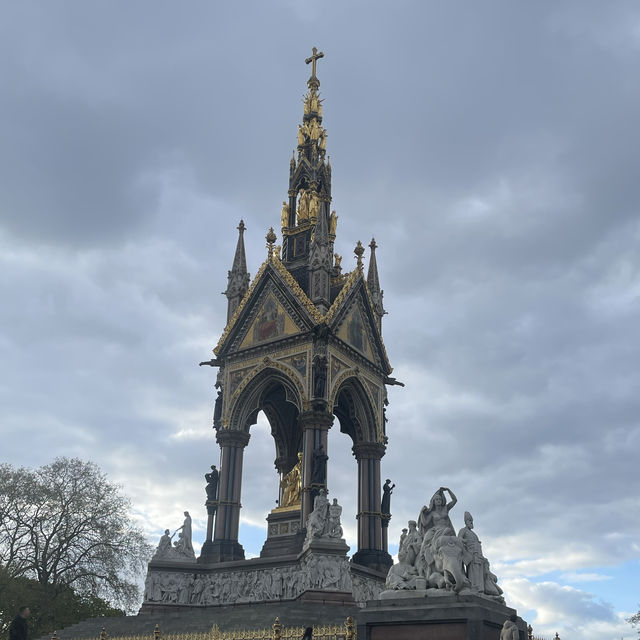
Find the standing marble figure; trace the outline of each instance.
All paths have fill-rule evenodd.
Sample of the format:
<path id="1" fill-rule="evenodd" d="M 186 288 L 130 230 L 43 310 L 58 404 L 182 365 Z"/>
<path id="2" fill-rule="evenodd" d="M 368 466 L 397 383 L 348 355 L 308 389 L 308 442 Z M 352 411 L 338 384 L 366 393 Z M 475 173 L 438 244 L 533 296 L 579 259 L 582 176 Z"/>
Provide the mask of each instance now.
<path id="1" fill-rule="evenodd" d="M 471 588 L 476 591 L 480 592 L 484 592 L 484 561 L 481 543 L 477 535 L 473 530 L 473 518 L 469 512 L 465 511 L 464 518 L 465 526 L 459 531 L 458 535 L 472 559 L 467 565 L 467 576 L 471 583 Z"/>
<path id="2" fill-rule="evenodd" d="M 183 525 L 177 530 L 181 532 L 179 540 L 175 543 L 177 551 L 188 557 L 192 557 L 195 555 L 192 543 L 192 519 L 187 510 L 183 513 L 185 517 Z"/>

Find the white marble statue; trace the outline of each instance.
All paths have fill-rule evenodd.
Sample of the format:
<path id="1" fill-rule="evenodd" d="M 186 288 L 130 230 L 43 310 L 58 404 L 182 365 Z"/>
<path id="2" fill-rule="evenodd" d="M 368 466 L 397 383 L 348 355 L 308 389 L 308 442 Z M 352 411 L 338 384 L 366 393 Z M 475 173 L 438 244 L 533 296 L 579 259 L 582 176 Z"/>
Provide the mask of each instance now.
<path id="1" fill-rule="evenodd" d="M 504 622 L 500 635 L 500 640 L 519 640 L 519 634 L 516 622 L 517 619 L 514 613 Z"/>
<path id="2" fill-rule="evenodd" d="M 329 501 L 326 496 L 326 490 L 320 489 L 318 494 L 315 498 L 313 511 L 309 515 L 307 522 L 307 540 L 322 537 L 327 534 L 329 517 Z"/>
<path id="3" fill-rule="evenodd" d="M 178 540 L 174 544 L 174 548 L 179 554 L 188 558 L 196 558 L 192 544 L 192 520 L 187 510 L 184 513 L 185 518 L 182 526 L 177 530 L 180 531 Z"/>
<path id="4" fill-rule="evenodd" d="M 490 570 L 488 560 L 483 556 L 481 543 L 473 529 L 473 517 L 465 511 L 465 524 L 456 537 L 449 513 L 458 500 L 450 489 L 441 486 L 431 498 L 429 505 L 422 508 L 417 521 L 409 521 L 407 529 L 403 529 L 398 552 L 398 563 L 389 570 L 386 581 L 386 590 L 443 589 L 459 593 L 466 589 L 503 602 L 502 591 L 497 584 L 497 578 Z M 447 492 L 450 498 L 448 503 L 446 497 Z"/>
<path id="5" fill-rule="evenodd" d="M 467 511 L 465 511 L 464 518 L 465 526 L 459 531 L 458 535 L 472 559 L 466 564 L 466 574 L 471 583 L 472 590 L 480 592 L 484 592 L 484 564 L 481 543 L 477 535 L 473 530 L 474 525 L 472 515 Z"/>
<path id="6" fill-rule="evenodd" d="M 161 537 L 158 545 L 153 557 L 154 560 L 169 557 L 171 556 L 172 548 L 172 536 L 169 529 L 165 529 L 164 533 Z"/>
<path id="7" fill-rule="evenodd" d="M 338 503 L 337 498 L 334 498 L 332 504 L 329 505 L 328 510 L 328 536 L 334 538 L 343 538 L 343 529 L 341 525 L 341 520 L 342 507 Z"/>

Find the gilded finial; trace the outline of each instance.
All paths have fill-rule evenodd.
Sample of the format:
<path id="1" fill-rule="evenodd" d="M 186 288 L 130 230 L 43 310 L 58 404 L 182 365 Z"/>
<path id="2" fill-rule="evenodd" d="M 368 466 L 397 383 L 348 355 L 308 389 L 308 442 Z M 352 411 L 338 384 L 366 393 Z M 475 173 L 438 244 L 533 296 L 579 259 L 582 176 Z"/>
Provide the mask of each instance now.
<path id="1" fill-rule="evenodd" d="M 356 255 L 358 268 L 361 269 L 362 267 L 362 257 L 364 253 L 364 248 L 361 242 L 362 241 L 358 241 L 356 246 L 354 250 L 354 254 Z"/>
<path id="2" fill-rule="evenodd" d="M 281 635 L 282 629 L 279 617 L 276 617 L 274 622 L 272 626 L 272 630 L 273 630 L 272 636 L 274 640 L 281 640 Z"/>
<path id="3" fill-rule="evenodd" d="M 275 240 L 276 242 L 277 237 L 272 226 L 266 235 L 266 237 L 269 258 L 271 258 L 273 254 L 274 246 Z"/>

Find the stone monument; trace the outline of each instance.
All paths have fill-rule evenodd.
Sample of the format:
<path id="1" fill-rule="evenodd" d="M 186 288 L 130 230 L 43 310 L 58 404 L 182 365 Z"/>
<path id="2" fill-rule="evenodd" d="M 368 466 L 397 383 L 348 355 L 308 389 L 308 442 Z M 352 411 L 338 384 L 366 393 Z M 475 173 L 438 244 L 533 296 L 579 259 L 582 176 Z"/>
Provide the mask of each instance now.
<path id="1" fill-rule="evenodd" d="M 148 567 L 142 613 L 191 612 L 196 608 L 218 607 L 216 616 L 229 605 L 271 606 L 275 601 L 292 613 L 310 601 L 335 605 L 335 611 L 355 616 L 365 625 L 358 632 L 360 638 L 403 637 L 397 628 L 392 636 L 379 635 L 380 624 L 401 624 L 400 614 L 420 625 L 437 615 L 472 620 L 476 630 L 487 621 L 488 640 L 514 610 L 506 608 L 495 576 L 491 572 L 469 514 L 457 536 L 449 513 L 458 501 L 449 488 L 441 487 L 402 533 L 397 565 L 389 554 L 387 536 L 394 483 L 381 483 L 381 462 L 387 450 L 387 386 L 403 384 L 391 376 L 392 370 L 382 338 L 383 296 L 378 273 L 375 239 L 371 241 L 366 274 L 363 262 L 365 248 L 359 239 L 355 244 L 353 269 L 343 273 L 340 256 L 334 252 L 338 217 L 332 206 L 330 165 L 316 67 L 323 54 L 315 49 L 306 62 L 311 65 L 301 122 L 297 129 L 297 148 L 289 163 L 287 195 L 279 212 L 281 244 L 273 227 L 266 233 L 267 255 L 252 280 L 248 272 L 244 241 L 245 223 L 240 220 L 236 249 L 227 284 L 227 323 L 211 359 L 200 364 L 216 368 L 213 424 L 220 460 L 205 475 L 207 533 L 197 560 L 193 549 L 191 515 L 185 511 L 183 524 L 172 534 L 167 528 Z M 247 559 L 239 537 L 244 453 L 261 410 L 270 424 L 275 451 L 273 476 L 263 478 L 274 487 L 275 507 L 266 514 L 266 539 L 258 558 Z M 345 515 L 337 499 L 328 497 L 327 469 L 332 460 L 327 437 L 336 417 L 357 462 L 357 513 Z M 357 547 L 349 559 L 342 523 L 347 516 L 357 526 Z"/>

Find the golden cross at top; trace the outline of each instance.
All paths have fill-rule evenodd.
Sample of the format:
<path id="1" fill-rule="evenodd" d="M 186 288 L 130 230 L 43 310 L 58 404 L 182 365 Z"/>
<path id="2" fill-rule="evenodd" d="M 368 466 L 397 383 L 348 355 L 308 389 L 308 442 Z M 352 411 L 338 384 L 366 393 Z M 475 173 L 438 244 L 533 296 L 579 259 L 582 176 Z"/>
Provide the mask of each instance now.
<path id="1" fill-rule="evenodd" d="M 316 47 L 313 47 L 312 52 L 312 56 L 305 60 L 306 64 L 312 63 L 312 77 L 316 77 L 316 64 L 317 60 L 324 57 L 324 52 L 318 52 Z"/>

